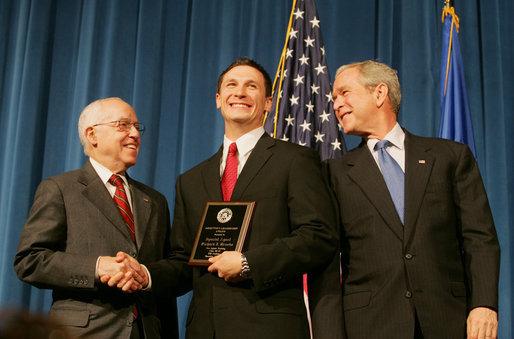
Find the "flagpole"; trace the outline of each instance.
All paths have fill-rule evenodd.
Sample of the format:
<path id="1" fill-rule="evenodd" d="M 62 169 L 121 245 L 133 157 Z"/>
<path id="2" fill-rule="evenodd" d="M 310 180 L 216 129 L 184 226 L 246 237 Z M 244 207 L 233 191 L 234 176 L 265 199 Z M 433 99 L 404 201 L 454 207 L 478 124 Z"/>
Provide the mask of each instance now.
<path id="1" fill-rule="evenodd" d="M 293 3 L 290 15 L 287 32 L 286 34 L 286 38 L 280 60 L 277 69 L 275 77 L 272 88 L 272 94 L 274 93 L 276 85 L 277 79 L 280 76 L 278 92 L 279 90 L 279 94 L 282 89 L 283 75 L 285 63 L 286 52 L 289 41 L 289 36 L 293 21 L 294 9 L 296 5 L 296 0 L 293 0 Z M 274 121 L 273 138 L 277 138 L 276 131 L 277 130 L 278 114 L 277 113 L 279 110 L 280 95 L 277 95 L 277 99 L 275 105 L 276 107 Z M 268 112 L 266 112 L 263 122 L 263 125 L 267 119 Z"/>

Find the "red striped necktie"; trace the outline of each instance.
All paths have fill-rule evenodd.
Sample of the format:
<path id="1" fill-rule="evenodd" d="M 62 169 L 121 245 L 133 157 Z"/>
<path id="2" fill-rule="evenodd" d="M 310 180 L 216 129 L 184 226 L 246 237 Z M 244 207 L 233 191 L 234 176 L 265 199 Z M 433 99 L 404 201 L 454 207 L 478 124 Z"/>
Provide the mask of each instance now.
<path id="1" fill-rule="evenodd" d="M 237 144 L 234 142 L 230 144 L 225 168 L 221 182 L 223 197 L 223 201 L 230 201 L 233 190 L 237 180 L 238 165 L 237 150 Z"/>
<path id="2" fill-rule="evenodd" d="M 113 198 L 128 228 L 133 241 L 135 242 L 135 232 L 134 219 L 130 207 L 123 183 L 123 181 L 121 177 L 115 174 L 110 177 L 109 182 L 117 188 L 113 197 Z"/>
<path id="3" fill-rule="evenodd" d="M 110 177 L 109 182 L 117 188 L 113 197 L 113 198 L 121 214 L 130 233 L 132 239 L 135 244 L 135 232 L 134 219 L 130 207 L 123 183 L 123 181 L 121 177 L 115 174 Z M 133 309 L 134 313 L 134 322 L 138 317 L 138 310 L 136 304 Z"/>

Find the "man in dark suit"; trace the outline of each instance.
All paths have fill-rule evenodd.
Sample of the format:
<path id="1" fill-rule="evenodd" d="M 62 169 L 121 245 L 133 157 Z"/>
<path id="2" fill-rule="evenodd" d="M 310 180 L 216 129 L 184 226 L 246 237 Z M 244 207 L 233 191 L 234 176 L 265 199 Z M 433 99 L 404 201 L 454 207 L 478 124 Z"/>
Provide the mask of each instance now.
<path id="1" fill-rule="evenodd" d="M 262 127 L 265 112 L 271 109 L 271 81 L 266 71 L 254 61 L 244 58 L 235 61 L 219 76 L 216 102 L 225 120 L 225 133 L 224 144 L 215 155 L 180 176 L 177 180 L 171 251 L 170 259 L 148 266 L 151 276 L 151 289 L 157 295 L 163 296 L 194 289 L 186 325 L 186 337 L 191 338 L 309 338 L 309 325 L 303 296 L 302 275 L 308 271 L 315 278 L 316 272 L 325 268 L 334 256 L 337 246 L 336 220 L 328 189 L 323 179 L 319 158 L 316 152 L 308 148 L 273 139 L 267 135 Z M 242 252 L 228 251 L 209 259 L 210 267 L 190 267 L 188 262 L 206 201 L 231 201 L 256 201 L 255 211 Z M 229 171 L 238 179 L 232 192 L 223 188 Z M 314 288 L 308 292 L 312 302 L 317 303 L 322 292 Z"/>
<path id="2" fill-rule="evenodd" d="M 165 197 L 149 187 L 130 178 L 125 171 L 136 164 L 141 134 L 144 130 L 132 107 L 119 98 L 107 98 L 90 103 L 82 112 L 78 124 L 80 137 L 85 152 L 90 158 L 83 168 L 46 179 L 38 187 L 30 213 L 22 231 L 14 267 L 20 279 L 39 288 L 53 289 L 53 301 L 49 315 L 67 327 L 72 335 L 100 338 L 158 338 L 162 327 L 166 328 L 165 337 L 177 337 L 176 306 L 173 301 L 166 305 L 159 305 L 150 291 L 126 293 L 101 282 L 100 278 L 113 277 L 123 285 L 125 292 L 132 292 L 140 287 L 134 278 L 138 273 L 131 268 L 131 256 L 144 264 L 162 259 L 169 250 L 169 212 Z M 110 178 L 117 174 L 116 180 Z"/>
<path id="3" fill-rule="evenodd" d="M 486 194 L 475 159 L 466 145 L 447 140 L 414 136 L 400 127 L 397 120 L 401 97 L 400 87 L 396 72 L 384 64 L 372 60 L 343 66 L 337 71 L 333 91 L 335 113 L 346 133 L 360 136 L 364 139 L 359 146 L 340 159 L 328 161 L 327 168 L 329 179 L 339 207 L 341 234 L 343 285 L 344 328 L 348 338 L 466 338 L 496 337 L 497 325 L 497 309 L 500 249 Z M 395 178 L 397 183 L 391 185 L 389 180 Z"/>

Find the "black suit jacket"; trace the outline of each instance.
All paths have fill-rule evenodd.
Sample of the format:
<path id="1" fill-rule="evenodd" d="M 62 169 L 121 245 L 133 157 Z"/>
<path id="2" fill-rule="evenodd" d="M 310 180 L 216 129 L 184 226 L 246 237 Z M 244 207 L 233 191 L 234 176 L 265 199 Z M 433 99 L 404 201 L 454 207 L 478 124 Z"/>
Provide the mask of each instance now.
<path id="1" fill-rule="evenodd" d="M 214 156 L 180 176 L 176 185 L 176 201 L 172 231 L 172 254 L 169 261 L 149 266 L 154 292 L 164 295 L 178 291 L 182 293 L 192 288 L 193 294 L 186 325 L 186 334 L 188 338 L 262 338 L 310 338 L 303 297 L 302 274 L 322 269 L 333 257 L 337 247 L 336 221 L 328 190 L 323 179 L 318 155 L 313 150 L 290 143 L 275 140 L 265 134 L 260 139 L 253 150 L 238 179 L 232 195 L 232 201 L 256 201 L 256 208 L 243 250 L 251 267 L 252 279 L 237 284 L 227 283 L 203 267 L 190 268 L 187 264 L 206 201 L 222 201 L 220 182 L 220 163 L 222 149 Z M 310 294 L 316 301 L 323 292 L 312 290 Z"/>
<path id="2" fill-rule="evenodd" d="M 406 132 L 405 147 L 405 226 L 402 225 L 380 171 L 365 142 L 340 159 L 328 161 L 328 175 L 339 206 L 342 254 L 344 325 L 348 338 L 413 338 L 416 313 L 425 338 L 465 338 L 467 312 L 478 305 L 497 309 L 500 250 L 486 194 L 477 165 L 468 147 L 448 140 L 418 137 Z"/>
<path id="3" fill-rule="evenodd" d="M 136 303 L 148 338 L 159 338 L 162 327 L 166 328 L 165 337 L 178 337 L 175 300 L 161 306 L 150 292 L 127 294 L 103 284 L 95 282 L 95 267 L 98 256 L 115 256 L 118 251 L 126 252 L 145 264 L 164 258 L 169 249 L 169 212 L 165 197 L 151 188 L 127 177 L 131 190 L 135 222 L 137 246 L 133 241 L 115 203 L 89 161 L 82 168 L 46 179 L 38 187 L 30 213 L 21 233 L 18 251 L 15 257 L 14 267 L 20 279 L 37 287 L 53 289 L 53 302 L 49 314 L 67 327 L 73 335 L 89 335 L 100 338 L 129 338 L 133 316 L 132 311 Z"/>

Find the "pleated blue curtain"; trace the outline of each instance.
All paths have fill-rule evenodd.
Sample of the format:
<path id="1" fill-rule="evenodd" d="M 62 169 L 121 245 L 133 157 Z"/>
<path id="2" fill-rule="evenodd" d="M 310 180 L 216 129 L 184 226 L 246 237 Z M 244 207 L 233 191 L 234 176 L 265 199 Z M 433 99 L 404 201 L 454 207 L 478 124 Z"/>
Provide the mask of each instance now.
<path id="1" fill-rule="evenodd" d="M 177 176 L 214 153 L 222 143 L 224 123 L 215 106 L 216 81 L 220 72 L 236 57 L 248 56 L 259 61 L 273 77 L 282 51 L 292 0 L 282 0 L 0 0 L 0 307 L 29 307 L 34 311 L 47 312 L 51 301 L 50 294 L 20 282 L 15 275 L 12 266 L 20 232 L 29 211 L 37 184 L 46 177 L 81 167 L 86 160 L 77 135 L 77 119 L 85 104 L 102 97 L 119 96 L 134 106 L 140 120 L 147 125 L 137 165 L 129 170 L 132 176 L 156 188 L 165 194 L 172 210 L 174 205 L 174 184 Z M 502 248 L 500 292 L 500 338 L 512 337 L 512 285 L 513 209 L 512 150 L 514 57 L 512 45 L 514 4 L 509 0 L 456 0 L 454 4 L 461 21 L 459 34 L 473 122 L 478 161 L 488 193 Z M 372 59 L 388 63 L 398 70 L 403 92 L 400 121 L 411 133 L 436 137 L 439 127 L 439 86 L 442 0 L 422 1 L 383 1 L 317 0 L 318 10 L 331 75 L 343 63 Z M 188 295 L 179 299 L 180 323 L 184 325 L 189 299 Z M 358 138 L 345 136 L 348 149 L 360 142 Z"/>

